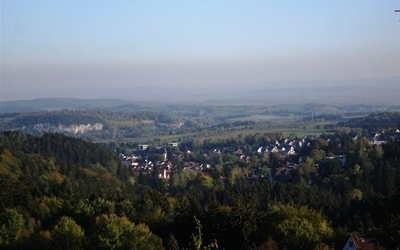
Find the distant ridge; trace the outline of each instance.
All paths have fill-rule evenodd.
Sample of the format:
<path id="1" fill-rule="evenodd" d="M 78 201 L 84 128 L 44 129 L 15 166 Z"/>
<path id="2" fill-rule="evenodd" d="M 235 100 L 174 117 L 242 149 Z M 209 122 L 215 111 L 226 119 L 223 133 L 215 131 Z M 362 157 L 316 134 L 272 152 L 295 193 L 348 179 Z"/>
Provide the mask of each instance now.
<path id="1" fill-rule="evenodd" d="M 202 86 L 169 87 L 165 86 L 117 89 L 103 89 L 101 96 L 110 96 L 110 98 L 90 98 L 99 95 L 99 90 L 90 92 L 86 89 L 79 93 L 77 90 L 65 90 L 64 96 L 74 96 L 75 98 L 61 97 L 57 98 L 39 98 L 31 100 L 0 101 L 0 113 L 13 112 L 30 112 L 48 110 L 71 109 L 111 109 L 119 111 L 137 109 L 173 104 L 216 105 L 232 104 L 243 105 L 271 105 L 292 103 L 301 104 L 312 102 L 328 104 L 354 104 L 379 103 L 400 104 L 398 96 L 400 92 L 400 77 L 386 77 L 384 78 L 362 79 L 335 81 L 289 81 L 256 83 L 228 86 L 219 85 L 206 87 Z M 88 98 L 76 98 L 84 95 Z"/>
<path id="2" fill-rule="evenodd" d="M 6 101 L 0 102 L 0 113 L 11 112 L 30 112 L 48 110 L 73 109 L 97 109 L 108 108 L 122 105 L 131 104 L 132 102 L 124 100 L 118 99 L 90 99 L 68 98 L 39 98 L 31 100 L 24 100 Z"/>

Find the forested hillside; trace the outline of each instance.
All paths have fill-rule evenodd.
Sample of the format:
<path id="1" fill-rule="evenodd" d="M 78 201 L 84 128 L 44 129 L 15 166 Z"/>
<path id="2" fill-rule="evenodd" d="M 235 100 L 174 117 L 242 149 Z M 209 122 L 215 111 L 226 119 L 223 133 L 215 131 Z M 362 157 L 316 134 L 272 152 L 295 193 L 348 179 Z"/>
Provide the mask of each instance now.
<path id="1" fill-rule="evenodd" d="M 169 180 L 160 178 L 157 168 L 151 172 L 137 171 L 121 163 L 115 153 L 97 144 L 58 134 L 45 134 L 41 137 L 17 132 L 5 132 L 0 135 L 0 244 L 4 249 L 185 249 L 332 249 L 341 249 L 349 232 L 360 231 L 368 232 L 396 230 L 400 228 L 400 197 L 397 189 L 400 185 L 400 141 L 391 140 L 382 146 L 373 146 L 364 137 L 356 141 L 344 132 L 313 139 L 292 159 L 276 153 L 254 154 L 248 162 L 229 154 L 211 153 L 209 157 L 201 148 L 196 150 L 189 144 L 182 145 L 178 150 L 192 150 L 190 154 L 186 152 L 183 159 L 173 157 L 169 160 L 174 167 Z M 280 176 L 276 175 L 272 183 L 267 175 L 258 178 L 250 177 L 251 169 L 268 168 L 271 173 L 280 169 L 285 162 L 301 158 L 306 160 Z M 212 167 L 201 172 L 185 168 L 187 162 L 208 164 Z M 257 135 L 239 139 L 255 146 L 264 141 Z M 329 157 L 338 153 L 348 156 L 345 165 Z M 213 141 L 216 147 L 228 141 Z M 176 150 L 168 149 L 171 157 Z M 265 142 L 272 138 L 265 135 Z"/>
<path id="2" fill-rule="evenodd" d="M 142 136 L 160 134 L 179 128 L 179 121 L 166 115 L 151 111 L 129 112 L 101 111 L 97 110 L 63 110 L 59 111 L 47 111 L 28 113 L 8 113 L 0 115 L 0 131 L 15 130 L 31 133 L 39 135 L 45 132 L 60 133 L 81 137 L 89 140 L 108 139 L 124 137 Z"/>
<path id="3" fill-rule="evenodd" d="M 385 113 L 380 113 L 360 118 L 354 118 L 347 121 L 341 122 L 337 125 L 341 126 L 344 126 L 354 128 L 365 128 L 370 130 L 391 129 L 396 128 L 400 128 L 400 112 L 383 112 Z"/>
<path id="4" fill-rule="evenodd" d="M 132 175 L 126 167 L 122 165 L 114 153 L 97 144 L 89 143 L 82 140 L 57 134 L 45 134 L 41 137 L 26 134 L 19 132 L 7 132 L 0 135 L 0 207 L 1 213 L 0 246 L 13 249 L 80 249 L 86 246 L 91 249 L 106 248 L 110 243 L 113 247 L 136 248 L 142 249 L 140 244 L 145 244 L 153 249 L 161 249 L 161 239 L 151 233 L 147 226 L 139 223 L 135 224 L 124 216 L 122 210 L 132 205 L 131 201 L 137 196 L 133 184 Z M 122 245 L 118 242 L 123 239 L 111 238 L 101 239 L 97 236 L 118 237 L 110 234 L 123 232 L 130 239 Z M 113 232 L 117 227 L 119 232 Z"/>
<path id="5" fill-rule="evenodd" d="M 172 117 L 166 114 L 153 111 L 119 112 L 115 111 L 93 110 L 62 110 L 60 111 L 46 111 L 27 113 L 10 113 L 0 114 L 0 131 L 15 130 L 38 135 L 45 133 L 60 133 L 85 139 L 90 141 L 109 140 L 136 138 L 152 138 L 165 135 L 180 135 L 185 136 L 191 133 L 218 134 L 233 131 L 238 131 L 244 128 L 251 128 L 260 127 L 253 121 L 242 121 L 228 120 L 234 117 L 243 117 L 243 115 L 210 118 L 206 116 L 201 118 L 195 117 Z M 189 114 L 197 116 L 197 112 L 207 112 L 205 111 L 190 111 Z M 262 122 L 263 126 L 266 126 L 267 122 Z"/>

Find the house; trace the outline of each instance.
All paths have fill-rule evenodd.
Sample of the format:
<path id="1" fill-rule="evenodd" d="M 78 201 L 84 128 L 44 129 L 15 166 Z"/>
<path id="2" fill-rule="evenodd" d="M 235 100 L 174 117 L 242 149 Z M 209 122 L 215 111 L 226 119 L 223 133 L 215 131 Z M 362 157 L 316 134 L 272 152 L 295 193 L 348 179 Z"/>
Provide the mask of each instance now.
<path id="1" fill-rule="evenodd" d="M 382 250 L 389 249 L 400 249 L 400 231 L 394 231 L 392 232 L 387 232 L 365 233 L 351 233 L 348 238 L 345 245 L 344 244 L 343 250 L 362 250 L 360 249 L 369 250 L 378 249 Z"/>
<path id="2" fill-rule="evenodd" d="M 379 140 L 381 136 L 382 135 L 378 132 L 372 132 L 374 133 L 370 133 L 368 138 L 370 141 Z"/>
<path id="3" fill-rule="evenodd" d="M 378 140 L 374 140 L 370 142 L 372 143 L 370 144 L 377 146 L 379 146 L 385 143 L 386 143 L 386 141 Z"/>
<path id="4" fill-rule="evenodd" d="M 168 143 L 168 146 L 173 147 L 177 147 L 178 145 L 178 143 L 176 142 L 171 142 L 173 143 Z"/>
<path id="5" fill-rule="evenodd" d="M 162 167 L 160 168 L 159 169 L 159 176 L 157 177 L 164 179 L 170 179 L 171 174 L 171 170 L 166 169 L 168 168 Z"/>
<path id="6" fill-rule="evenodd" d="M 213 178 L 212 175 L 208 172 L 203 172 L 203 175 L 209 177 L 209 178 Z"/>
<path id="7" fill-rule="evenodd" d="M 294 147 L 291 147 L 289 151 L 288 150 L 287 155 L 295 155 L 296 153 L 294 149 Z"/>
<path id="8" fill-rule="evenodd" d="M 272 148 L 270 152 L 273 153 L 278 153 L 279 151 L 279 150 L 276 146 Z"/>
<path id="9" fill-rule="evenodd" d="M 243 153 L 243 152 L 239 147 L 235 152 L 236 155 L 242 155 Z"/>

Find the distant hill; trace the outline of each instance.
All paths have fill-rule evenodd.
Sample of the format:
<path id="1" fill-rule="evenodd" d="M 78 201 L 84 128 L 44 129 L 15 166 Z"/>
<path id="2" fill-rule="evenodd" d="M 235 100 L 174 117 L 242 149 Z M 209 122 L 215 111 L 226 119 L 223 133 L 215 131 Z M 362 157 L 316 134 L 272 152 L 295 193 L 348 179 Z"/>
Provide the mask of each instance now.
<path id="1" fill-rule="evenodd" d="M 0 134 L 0 172 L 1 184 L 0 195 L 2 198 L 2 207 L 12 207 L 18 205 L 26 206 L 28 204 L 20 203 L 27 199 L 33 198 L 30 193 L 23 193 L 22 190 L 35 189 L 41 190 L 39 195 L 60 195 L 75 194 L 76 198 L 81 197 L 88 197 L 101 191 L 116 195 L 127 185 L 123 182 L 129 178 L 129 171 L 119 160 L 115 153 L 103 147 L 99 144 L 91 143 L 75 138 L 69 137 L 59 134 L 45 134 L 40 137 L 27 134 L 20 132 L 5 132 Z M 16 192 L 12 194 L 6 194 L 6 187 Z M 50 191 L 47 185 L 53 187 Z M 19 185 L 18 189 L 12 185 Z M 9 196 L 14 194 L 14 198 Z"/>
<path id="2" fill-rule="evenodd" d="M 400 77 L 388 77 L 383 78 L 325 81 L 279 81 L 248 83 L 230 85 L 196 86 L 150 86 L 138 88 L 134 87 L 112 87 L 108 89 L 94 90 L 87 89 L 73 90 L 64 89 L 61 93 L 48 91 L 43 94 L 38 90 L 33 91 L 32 95 L 43 97 L 53 97 L 31 100 L 24 100 L 4 101 L 0 102 L 0 113 L 13 112 L 28 112 L 48 110 L 71 109 L 102 109 L 122 111 L 135 109 L 144 110 L 171 104 L 188 105 L 266 105 L 303 104 L 309 102 L 340 105 L 347 104 L 377 104 L 400 105 L 398 94 L 400 90 Z M 59 95 L 66 98 L 53 98 Z"/>
<path id="3" fill-rule="evenodd" d="M 127 137 L 132 137 L 151 136 L 157 134 L 168 133 L 177 129 L 182 125 L 179 120 L 164 114 L 152 111 L 123 112 L 95 110 L 66 110 L 61 110 L 30 112 L 8 113 L 0 114 L 0 131 L 16 130 L 38 135 L 45 133 L 61 133 L 81 137 L 90 140 L 111 139 Z"/>
<path id="4" fill-rule="evenodd" d="M 24 100 L 6 101 L 0 102 L 0 113 L 15 112 L 31 112 L 49 110 L 74 109 L 106 109 L 114 107 L 128 104 L 134 107 L 138 108 L 140 106 L 134 104 L 130 101 L 123 100 L 117 99 L 97 99 L 93 100 L 89 99 L 63 98 L 44 98 L 40 99 L 28 100 Z"/>
<path id="5" fill-rule="evenodd" d="M 353 118 L 346 121 L 340 122 L 337 124 L 340 126 L 344 126 L 354 128 L 364 128 L 372 130 L 388 129 L 389 128 L 393 129 L 396 128 L 400 128 L 400 112 L 383 112 L 385 113 L 374 114 L 369 116 L 358 118 Z"/>

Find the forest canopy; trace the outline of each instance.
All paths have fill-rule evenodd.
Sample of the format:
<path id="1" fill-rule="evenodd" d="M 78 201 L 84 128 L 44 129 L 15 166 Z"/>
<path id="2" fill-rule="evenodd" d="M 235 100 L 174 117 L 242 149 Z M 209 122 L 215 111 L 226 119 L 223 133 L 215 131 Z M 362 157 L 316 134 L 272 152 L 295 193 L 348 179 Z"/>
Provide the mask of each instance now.
<path id="1" fill-rule="evenodd" d="M 170 179 L 159 178 L 158 168 L 151 172 L 137 171 L 124 164 L 115 152 L 102 145 L 63 135 L 46 133 L 38 136 L 17 132 L 5 132 L 0 135 L 0 246 L 10 249 L 119 249 L 214 249 L 291 249 L 318 249 L 341 248 L 349 232 L 365 232 L 397 230 L 400 226 L 400 202 L 398 190 L 400 183 L 400 141 L 392 140 L 380 146 L 371 145 L 365 137 L 355 141 L 351 135 L 344 132 L 314 138 L 293 158 L 274 153 L 259 154 L 243 148 L 243 152 L 251 156 L 248 161 L 229 153 L 210 152 L 197 146 L 183 143 L 177 148 L 166 148 L 172 170 Z M 211 148 L 243 141 L 252 149 L 261 143 L 271 142 L 274 135 L 268 135 L 269 140 L 260 140 L 267 135 L 254 134 L 244 137 L 240 136 L 231 142 L 214 140 L 212 144 L 204 144 Z M 294 162 L 301 158 L 306 159 L 286 173 L 278 174 L 286 160 Z M 210 168 L 203 171 L 184 168 L 195 163 L 209 164 Z M 336 154 L 347 155 L 345 163 L 333 158 Z M 148 152 L 150 161 L 154 156 L 151 147 Z M 251 177 L 260 169 L 260 177 Z M 275 141 L 285 140 L 276 134 Z"/>

